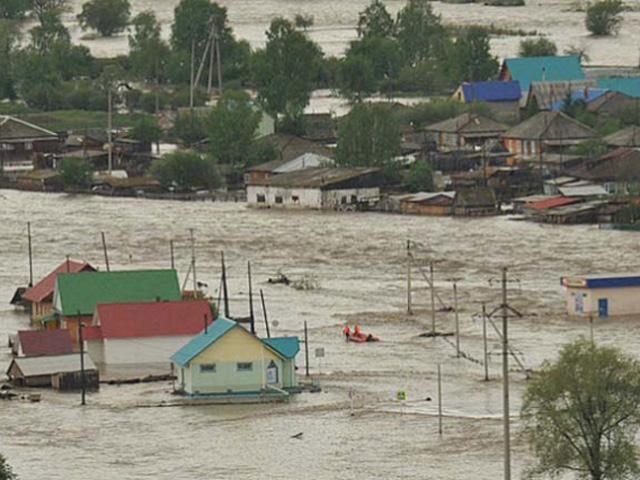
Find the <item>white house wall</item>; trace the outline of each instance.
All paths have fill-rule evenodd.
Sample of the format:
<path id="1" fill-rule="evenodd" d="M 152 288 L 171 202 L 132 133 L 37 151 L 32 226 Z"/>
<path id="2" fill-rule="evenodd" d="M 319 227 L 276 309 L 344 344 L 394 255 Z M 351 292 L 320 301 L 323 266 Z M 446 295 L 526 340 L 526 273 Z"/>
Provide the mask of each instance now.
<path id="1" fill-rule="evenodd" d="M 159 336 L 153 337 L 126 339 L 106 339 L 101 342 L 88 342 L 91 343 L 103 343 L 103 354 L 101 364 L 112 365 L 158 364 L 163 363 L 169 364 L 171 356 L 193 338 L 192 336 Z"/>
<path id="2" fill-rule="evenodd" d="M 596 289 L 574 288 L 568 287 L 566 290 L 566 301 L 568 314 L 572 316 L 586 316 L 593 315 L 594 318 L 598 317 L 598 303 L 599 299 L 607 299 L 609 316 L 635 315 L 640 314 L 640 287 L 632 287 L 612 288 Z"/>
<path id="3" fill-rule="evenodd" d="M 322 197 L 322 202 L 323 208 L 332 209 L 345 205 L 352 205 L 358 203 L 358 201 L 375 197 L 379 197 L 380 191 L 378 187 L 374 187 L 372 188 L 359 188 L 339 190 L 328 190 L 323 192 Z"/>
<path id="4" fill-rule="evenodd" d="M 378 187 L 368 188 L 355 188 L 323 191 L 319 189 L 278 187 L 251 185 L 247 187 L 247 201 L 250 206 L 281 208 L 300 208 L 323 209 L 332 209 L 347 205 L 352 205 L 363 199 L 380 196 L 380 191 Z M 259 196 L 263 197 L 264 201 L 258 201 Z"/>

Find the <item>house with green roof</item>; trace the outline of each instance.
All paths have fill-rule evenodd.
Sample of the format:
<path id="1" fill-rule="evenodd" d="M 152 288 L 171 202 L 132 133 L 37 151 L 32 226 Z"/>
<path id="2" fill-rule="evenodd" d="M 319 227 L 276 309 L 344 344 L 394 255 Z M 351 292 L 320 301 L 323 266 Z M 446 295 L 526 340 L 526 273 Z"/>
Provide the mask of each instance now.
<path id="1" fill-rule="evenodd" d="M 528 92 L 532 82 L 564 82 L 584 80 L 585 75 L 578 55 L 568 55 L 566 56 L 552 56 L 508 58 L 503 61 L 499 75 L 499 79 L 503 81 L 518 81 L 522 92 Z"/>
<path id="2" fill-rule="evenodd" d="M 271 398 L 286 399 L 297 389 L 295 358 L 299 350 L 299 337 L 285 337 L 261 339 L 256 336 L 234 321 L 219 317 L 204 331 L 194 338 L 171 357 L 177 376 L 178 390 L 189 396 L 209 396 L 228 397 L 231 402 L 236 398 L 251 399 Z"/>
<path id="3" fill-rule="evenodd" d="M 63 273 L 58 274 L 55 285 L 53 301 L 53 311 L 59 327 L 68 329 L 76 345 L 79 322 L 86 326 L 90 325 L 97 305 L 102 304 L 150 302 L 163 301 L 179 301 L 182 297 L 176 271 L 171 268 L 161 270 L 141 270 L 97 272 Z"/>

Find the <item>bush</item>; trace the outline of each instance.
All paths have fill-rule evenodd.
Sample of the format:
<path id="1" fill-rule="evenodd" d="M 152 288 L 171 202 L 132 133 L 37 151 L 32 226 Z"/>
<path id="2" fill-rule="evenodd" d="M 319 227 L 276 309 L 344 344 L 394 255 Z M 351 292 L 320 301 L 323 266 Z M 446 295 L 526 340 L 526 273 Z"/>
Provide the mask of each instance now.
<path id="1" fill-rule="evenodd" d="M 546 37 L 540 37 L 535 39 L 525 39 L 520 42 L 519 54 L 522 57 L 556 56 L 557 52 L 557 45 Z"/>
<path id="2" fill-rule="evenodd" d="M 161 159 L 155 161 L 151 167 L 151 173 L 156 176 L 162 185 L 166 188 L 174 187 L 179 191 L 192 191 L 198 188 L 204 187 L 213 189 L 220 185 L 220 177 L 214 160 L 210 157 L 203 157 L 195 153 L 189 152 L 178 152 L 166 155 Z"/>
<path id="3" fill-rule="evenodd" d="M 618 32 L 622 18 L 621 13 L 625 8 L 622 0 L 601 0 L 591 4 L 587 8 L 585 21 L 586 27 L 594 36 L 601 36 L 614 35 Z"/>
<path id="4" fill-rule="evenodd" d="M 86 188 L 90 186 L 91 176 L 91 170 L 88 164 L 81 158 L 71 157 L 65 159 L 61 171 L 62 181 L 65 188 L 70 187 L 77 187 Z"/>
<path id="5" fill-rule="evenodd" d="M 405 186 L 411 193 L 426 191 L 433 191 L 433 173 L 430 165 L 423 161 L 415 161 L 411 166 L 405 179 Z"/>
<path id="6" fill-rule="evenodd" d="M 5 458 L 0 454 L 0 480 L 17 480 L 17 476 L 13 472 L 11 466 L 7 463 Z"/>

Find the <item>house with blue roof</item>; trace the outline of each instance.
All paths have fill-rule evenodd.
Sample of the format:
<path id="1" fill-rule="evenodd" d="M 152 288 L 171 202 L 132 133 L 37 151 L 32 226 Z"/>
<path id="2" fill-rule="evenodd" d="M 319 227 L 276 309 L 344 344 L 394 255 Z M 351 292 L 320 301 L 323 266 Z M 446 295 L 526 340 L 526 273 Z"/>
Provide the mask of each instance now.
<path id="1" fill-rule="evenodd" d="M 504 81 L 518 81 L 522 92 L 528 92 L 532 82 L 556 82 L 585 80 L 585 75 L 578 55 L 569 55 L 567 56 L 553 56 L 509 58 L 504 60 L 499 75 L 499 80 Z"/>
<path id="2" fill-rule="evenodd" d="M 204 331 L 195 337 L 171 357 L 177 376 L 178 389 L 189 396 L 212 395 L 238 397 L 267 394 L 286 397 L 297 388 L 295 358 L 299 351 L 299 337 L 259 338 L 234 321 L 219 317 Z"/>
<path id="3" fill-rule="evenodd" d="M 463 82 L 454 93 L 452 97 L 453 99 L 466 104 L 482 104 L 495 116 L 500 120 L 508 122 L 518 120 L 519 116 L 519 104 L 522 94 L 520 86 L 518 81 L 481 81 L 477 82 Z"/>

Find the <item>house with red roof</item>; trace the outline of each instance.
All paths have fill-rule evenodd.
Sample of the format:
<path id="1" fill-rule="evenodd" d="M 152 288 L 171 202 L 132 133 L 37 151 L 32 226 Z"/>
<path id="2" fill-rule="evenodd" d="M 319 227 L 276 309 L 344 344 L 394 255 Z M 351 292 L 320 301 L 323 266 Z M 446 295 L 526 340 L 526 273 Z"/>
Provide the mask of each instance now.
<path id="1" fill-rule="evenodd" d="M 61 355 L 73 353 L 73 347 L 71 337 L 67 330 L 29 330 L 27 331 L 19 331 L 17 335 L 17 341 L 15 345 L 16 354 L 20 357 L 45 356 Z"/>
<path id="2" fill-rule="evenodd" d="M 206 300 L 181 300 L 179 301 L 162 301 L 146 303 L 117 303 L 97 305 L 91 326 L 85 327 L 83 333 L 89 355 L 97 365 L 124 365 L 144 367 L 161 364 L 169 365 L 169 359 L 173 353 L 212 323 L 214 319 L 211 306 Z"/>
<path id="3" fill-rule="evenodd" d="M 61 273 L 72 273 L 96 271 L 96 269 L 88 263 L 74 260 L 67 260 L 33 286 L 27 289 L 22 296 L 24 302 L 31 314 L 32 323 L 39 323 L 45 317 L 51 314 L 53 309 L 53 297 L 57 276 Z M 57 328 L 57 325 L 52 323 L 51 328 Z"/>

